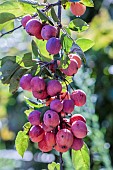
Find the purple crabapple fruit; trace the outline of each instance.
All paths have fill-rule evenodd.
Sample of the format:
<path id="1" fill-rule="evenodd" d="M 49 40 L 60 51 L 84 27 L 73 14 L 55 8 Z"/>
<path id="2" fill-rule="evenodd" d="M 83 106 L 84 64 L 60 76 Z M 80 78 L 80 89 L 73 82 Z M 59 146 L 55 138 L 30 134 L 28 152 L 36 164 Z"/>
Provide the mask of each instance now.
<path id="1" fill-rule="evenodd" d="M 57 29 L 53 26 L 49 25 L 45 25 L 42 29 L 41 31 L 41 35 L 44 40 L 48 40 L 53 37 L 56 37 L 57 31 Z"/>
<path id="2" fill-rule="evenodd" d="M 60 112 L 63 108 L 63 103 L 60 103 L 62 102 L 58 99 L 54 99 L 56 100 L 51 101 L 50 105 L 50 109 L 56 111 L 56 112 Z"/>
<path id="3" fill-rule="evenodd" d="M 27 22 L 31 19 L 32 19 L 32 16 L 30 15 L 27 15 L 23 16 L 23 17 L 21 21 L 22 26 L 25 28 Z"/>
<path id="4" fill-rule="evenodd" d="M 80 120 L 73 122 L 72 127 L 71 125 L 71 129 L 73 133 L 76 138 L 82 138 L 86 137 L 88 131 L 87 128 L 86 124 L 82 121 Z"/>
<path id="5" fill-rule="evenodd" d="M 62 129 L 58 131 L 56 135 L 56 143 L 59 145 L 64 146 L 71 147 L 71 146 L 73 142 L 73 135 L 70 130 L 66 129 Z"/>
<path id="6" fill-rule="evenodd" d="M 37 36 L 39 34 L 40 35 L 42 27 L 42 24 L 36 19 L 30 19 L 27 23 L 25 28 L 27 33 L 30 35 Z"/>
<path id="7" fill-rule="evenodd" d="M 35 98 L 43 100 L 47 98 L 48 95 L 46 89 L 39 92 L 37 91 L 32 91 L 32 93 Z"/>
<path id="8" fill-rule="evenodd" d="M 43 140 L 41 140 L 38 144 L 38 148 L 43 152 L 48 152 L 52 150 L 52 146 L 48 146 L 47 143 L 46 139 L 45 138 L 44 136 Z"/>
<path id="9" fill-rule="evenodd" d="M 38 125 L 33 125 L 35 126 L 32 126 L 29 132 L 29 136 L 32 142 L 40 142 L 44 137 L 45 133 L 42 127 Z"/>
<path id="10" fill-rule="evenodd" d="M 50 38 L 47 42 L 46 46 L 46 50 L 51 54 L 55 54 L 54 55 L 59 53 L 59 52 L 61 48 L 61 42 L 59 38 L 51 37 L 53 38 Z"/>
<path id="11" fill-rule="evenodd" d="M 44 90 L 45 90 L 46 86 L 46 84 L 43 78 L 36 76 L 37 77 L 33 77 L 31 81 L 31 87 L 32 91 L 36 91 L 40 93 Z"/>
<path id="12" fill-rule="evenodd" d="M 73 122 L 80 120 L 84 122 L 85 123 L 86 123 L 86 119 L 80 114 L 74 114 L 70 119 L 70 123 L 72 126 Z"/>
<path id="13" fill-rule="evenodd" d="M 75 105 L 78 106 L 83 106 L 86 102 L 86 96 L 85 92 L 79 89 L 74 91 L 73 91 L 71 95 L 70 96 L 72 100 L 73 100 Z"/>
<path id="14" fill-rule="evenodd" d="M 20 80 L 20 87 L 24 90 L 32 91 L 31 90 L 31 84 L 30 83 L 32 79 L 33 78 L 31 74 L 26 74 L 22 76 Z"/>
<path id="15" fill-rule="evenodd" d="M 61 69 L 61 70 L 64 74 L 68 76 L 72 76 L 77 73 L 78 69 L 78 64 L 76 60 L 74 59 L 70 59 L 70 63 L 68 67 L 65 69 Z"/>
<path id="16" fill-rule="evenodd" d="M 40 122 L 40 118 L 41 112 L 37 111 L 39 110 L 35 110 L 31 112 L 28 117 L 29 122 L 33 125 L 38 125 L 42 122 Z"/>
<path id="17" fill-rule="evenodd" d="M 68 113 L 66 114 L 70 114 L 74 109 L 74 104 L 73 100 L 69 99 L 67 100 L 63 100 L 63 112 Z"/>
<path id="18" fill-rule="evenodd" d="M 70 59 L 75 59 L 76 60 L 78 64 L 78 68 L 80 68 L 82 64 L 82 61 L 80 57 L 76 54 L 70 54 L 68 55 Z"/>
<path id="19" fill-rule="evenodd" d="M 58 124 L 59 126 L 60 120 L 59 116 L 57 112 L 51 110 L 47 110 L 44 115 L 43 119 L 44 123 L 47 127 L 56 127 Z"/>
<path id="20" fill-rule="evenodd" d="M 64 145 L 60 145 L 56 144 L 54 148 L 56 151 L 63 153 L 68 151 L 69 149 L 70 148 Z"/>
<path id="21" fill-rule="evenodd" d="M 78 150 L 80 150 L 83 146 L 84 143 L 82 139 L 74 138 L 73 144 L 72 144 L 71 148 L 77 151 Z"/>
<path id="22" fill-rule="evenodd" d="M 50 95 L 52 97 L 56 95 L 62 91 L 62 86 L 58 80 L 50 80 L 47 85 L 47 91 L 48 95 Z"/>
<path id="23" fill-rule="evenodd" d="M 43 123 L 42 122 L 42 127 L 45 132 L 51 132 L 54 128 L 53 127 L 49 127 L 47 126 Z"/>
<path id="24" fill-rule="evenodd" d="M 51 147 L 55 146 L 56 142 L 56 140 L 55 133 L 51 132 L 47 132 L 45 135 L 45 139 L 46 139 L 47 146 L 51 146 Z"/>

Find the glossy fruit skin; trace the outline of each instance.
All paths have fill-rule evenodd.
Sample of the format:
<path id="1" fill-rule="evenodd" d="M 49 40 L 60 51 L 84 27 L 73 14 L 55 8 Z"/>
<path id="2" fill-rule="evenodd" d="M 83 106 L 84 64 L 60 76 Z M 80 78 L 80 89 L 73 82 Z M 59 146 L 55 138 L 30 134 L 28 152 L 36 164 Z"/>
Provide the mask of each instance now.
<path id="1" fill-rule="evenodd" d="M 40 35 L 42 27 L 42 24 L 36 19 L 32 19 L 28 21 L 25 28 L 27 33 L 30 35 L 37 36 L 39 34 Z"/>
<path id="2" fill-rule="evenodd" d="M 86 6 L 78 2 L 72 2 L 70 8 L 71 11 L 73 15 L 78 16 L 76 17 L 81 16 L 85 13 L 86 9 Z"/>
<path id="3" fill-rule="evenodd" d="M 78 114 L 74 114 L 70 119 L 70 123 L 71 125 L 76 121 L 80 120 L 84 122 L 85 124 L 86 122 L 86 120 L 82 115 Z"/>
<path id="4" fill-rule="evenodd" d="M 70 130 L 66 129 L 62 129 L 58 131 L 56 135 L 56 142 L 57 144 L 62 146 L 71 147 L 71 146 L 73 142 L 73 135 Z"/>
<path id="5" fill-rule="evenodd" d="M 56 138 L 54 133 L 52 132 L 48 132 L 45 134 L 45 138 L 46 140 L 47 146 L 51 146 L 51 147 L 55 146 L 56 142 Z"/>
<path id="6" fill-rule="evenodd" d="M 39 110 L 35 110 L 31 112 L 28 117 L 29 122 L 33 125 L 40 125 L 41 121 L 40 123 L 40 118 L 41 112 L 37 111 Z"/>
<path id="7" fill-rule="evenodd" d="M 62 102 L 58 99 L 53 100 L 50 104 L 50 109 L 56 111 L 56 112 L 60 112 L 63 108 L 63 103 L 60 103 Z"/>
<path id="8" fill-rule="evenodd" d="M 58 124 L 59 126 L 60 120 L 59 116 L 57 112 L 51 110 L 47 110 L 44 115 L 43 119 L 44 123 L 47 127 L 56 127 Z"/>
<path id="9" fill-rule="evenodd" d="M 68 55 L 70 59 L 73 59 L 77 61 L 78 67 L 79 69 L 81 67 L 82 63 L 82 61 L 80 57 L 76 54 L 70 54 Z"/>
<path id="10" fill-rule="evenodd" d="M 63 103 L 63 112 L 70 114 L 74 109 L 74 104 L 73 100 L 69 99 L 70 100 L 64 100 Z"/>
<path id="11" fill-rule="evenodd" d="M 51 132 L 54 128 L 53 127 L 49 127 L 47 126 L 43 123 L 42 122 L 42 127 L 45 132 Z"/>
<path id="12" fill-rule="evenodd" d="M 32 91 L 32 93 L 35 98 L 43 100 L 47 98 L 48 96 L 46 89 L 39 92 L 37 91 Z"/>
<path id="13" fill-rule="evenodd" d="M 48 146 L 47 143 L 46 139 L 45 138 L 44 136 L 43 140 L 41 140 L 38 144 L 38 148 L 43 152 L 48 152 L 52 150 L 52 146 Z"/>
<path id="14" fill-rule="evenodd" d="M 69 149 L 69 147 L 63 145 L 63 146 L 56 144 L 54 148 L 56 151 L 63 153 L 68 151 Z"/>
<path id="15" fill-rule="evenodd" d="M 24 90 L 31 91 L 31 83 L 30 85 L 32 78 L 33 78 L 31 74 L 26 74 L 22 76 L 20 80 L 20 87 Z"/>
<path id="16" fill-rule="evenodd" d="M 86 96 L 85 92 L 79 89 L 74 91 L 73 91 L 71 95 L 70 96 L 72 100 L 73 100 L 75 105 L 78 106 L 83 106 L 86 102 Z"/>
<path id="17" fill-rule="evenodd" d="M 51 37 L 53 38 L 50 38 L 47 42 L 46 46 L 46 50 L 51 54 L 55 54 L 54 55 L 59 53 L 59 52 L 61 48 L 61 42 L 59 38 Z"/>
<path id="18" fill-rule="evenodd" d="M 77 120 L 79 121 L 76 121 L 72 124 L 71 129 L 75 137 L 78 138 L 82 139 L 82 138 L 86 137 L 88 131 L 87 128 L 86 124 L 82 121 L 81 120 Z"/>
<path id="19" fill-rule="evenodd" d="M 61 69 L 61 70 L 64 74 L 68 76 L 72 76 L 77 73 L 78 69 L 78 65 L 76 60 L 72 59 L 70 59 L 70 63 L 68 67 L 65 69 Z"/>
<path id="20" fill-rule="evenodd" d="M 41 35 L 44 40 L 48 40 L 53 37 L 56 37 L 57 31 L 57 29 L 53 26 L 49 25 L 45 25 L 42 29 L 41 31 Z"/>
<path id="21" fill-rule="evenodd" d="M 29 136 L 32 142 L 40 142 L 44 137 L 45 133 L 41 126 L 38 125 L 34 126 L 36 125 L 32 126 L 32 127 L 29 132 Z"/>
<path id="22" fill-rule="evenodd" d="M 55 96 L 62 91 L 62 86 L 58 80 L 50 80 L 47 85 L 47 91 L 48 95 L 52 96 L 51 97 Z"/>
<path id="23" fill-rule="evenodd" d="M 71 148 L 77 151 L 78 150 L 80 150 L 83 146 L 84 143 L 82 139 L 74 138 L 73 144 L 72 144 Z"/>
<path id="24" fill-rule="evenodd" d="M 45 90 L 46 86 L 46 84 L 43 78 L 41 77 L 35 76 L 37 77 L 33 77 L 31 83 L 32 92 L 33 91 L 41 92 L 41 91 Z"/>
<path id="25" fill-rule="evenodd" d="M 22 18 L 21 23 L 24 28 L 25 28 L 27 22 L 31 19 L 32 19 L 32 16 L 30 15 L 26 15 Z"/>

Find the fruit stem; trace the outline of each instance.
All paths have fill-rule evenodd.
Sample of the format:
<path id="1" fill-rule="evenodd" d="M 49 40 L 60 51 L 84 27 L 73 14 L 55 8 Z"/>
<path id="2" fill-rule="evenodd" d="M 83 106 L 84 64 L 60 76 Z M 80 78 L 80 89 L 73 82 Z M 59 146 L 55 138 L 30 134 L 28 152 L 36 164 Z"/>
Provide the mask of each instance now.
<path id="1" fill-rule="evenodd" d="M 63 170 L 63 164 L 62 153 L 60 151 L 60 170 Z"/>

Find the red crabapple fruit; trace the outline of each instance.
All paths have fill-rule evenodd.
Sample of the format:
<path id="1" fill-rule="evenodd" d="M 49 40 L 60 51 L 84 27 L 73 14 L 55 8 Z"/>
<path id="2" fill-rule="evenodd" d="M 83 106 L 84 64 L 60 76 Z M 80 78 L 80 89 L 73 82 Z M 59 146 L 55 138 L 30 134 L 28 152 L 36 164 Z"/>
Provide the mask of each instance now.
<path id="1" fill-rule="evenodd" d="M 74 91 L 73 91 L 71 95 L 70 96 L 72 100 L 73 100 L 75 105 L 78 106 L 83 106 L 86 102 L 86 96 L 85 92 L 79 89 Z"/>
<path id="2" fill-rule="evenodd" d="M 73 144 L 72 144 L 71 148 L 77 151 L 78 150 L 80 150 L 83 146 L 84 143 L 82 139 L 74 138 Z"/>
<path id="3" fill-rule="evenodd" d="M 40 126 L 38 125 L 34 126 L 36 125 L 32 126 L 29 132 L 29 136 L 32 142 L 39 142 L 43 139 L 45 134 L 43 128 Z"/>
<path id="4" fill-rule="evenodd" d="M 85 123 L 86 123 L 86 119 L 80 114 L 74 114 L 70 119 L 70 123 L 72 126 L 73 122 L 80 120 L 84 122 Z"/>
<path id="5" fill-rule="evenodd" d="M 64 145 L 63 146 L 56 144 L 54 148 L 56 151 L 63 153 L 68 151 L 69 149 L 70 148 Z"/>
<path id="6" fill-rule="evenodd" d="M 43 140 L 41 140 L 38 144 L 38 148 L 43 152 L 48 152 L 52 150 L 52 146 L 48 146 L 47 143 L 46 139 L 45 138 L 44 136 Z"/>
<path id="7" fill-rule="evenodd" d="M 45 90 L 43 90 L 39 92 L 37 91 L 32 91 L 32 93 L 35 98 L 43 100 L 47 98 L 48 96 L 47 91 Z"/>
<path id="8" fill-rule="evenodd" d="M 41 31 L 41 35 L 44 40 L 48 40 L 53 37 L 56 37 L 57 31 L 57 29 L 53 26 L 49 25 L 45 25 L 42 29 Z"/>
<path id="9" fill-rule="evenodd" d="M 50 95 L 52 97 L 56 95 L 62 91 L 62 86 L 58 80 L 50 80 L 47 85 L 47 91 L 48 95 Z"/>
<path id="10" fill-rule="evenodd" d="M 43 120 L 45 125 L 49 127 L 57 127 L 55 126 L 59 125 L 60 121 L 59 116 L 57 112 L 51 110 L 47 110 L 44 115 Z"/>
<path id="11" fill-rule="evenodd" d="M 76 54 L 70 54 L 68 55 L 70 59 L 72 59 L 76 60 L 78 64 L 78 68 L 80 68 L 82 64 L 82 61 L 80 57 Z"/>
<path id="12" fill-rule="evenodd" d="M 43 78 L 36 76 L 37 77 L 33 77 L 31 83 L 31 85 L 32 91 L 42 92 L 41 91 L 45 90 L 46 86 L 46 84 Z"/>
<path id="13" fill-rule="evenodd" d="M 42 127 L 45 132 L 51 132 L 54 128 L 53 127 L 49 127 L 47 126 L 43 123 L 42 122 Z"/>
<path id="14" fill-rule="evenodd" d="M 72 59 L 70 59 L 70 63 L 68 67 L 65 69 L 61 69 L 61 70 L 64 74 L 68 76 L 72 76 L 77 73 L 78 69 L 78 64 L 76 60 Z"/>
<path id="15" fill-rule="evenodd" d="M 31 112 L 28 117 L 29 122 L 33 125 L 38 125 L 42 122 L 40 122 L 40 118 L 41 112 L 37 111 L 39 110 L 35 110 Z"/>
<path id="16" fill-rule="evenodd" d="M 76 17 L 83 15 L 84 14 L 86 10 L 86 6 L 78 2 L 72 2 L 70 8 L 71 11 L 73 15 L 78 16 Z"/>
<path id="17" fill-rule="evenodd" d="M 63 103 L 63 112 L 70 114 L 74 109 L 74 104 L 73 100 L 69 99 L 70 100 L 64 100 Z"/>
<path id="18" fill-rule="evenodd" d="M 79 138 L 83 138 L 86 137 L 88 130 L 87 132 L 87 127 L 85 123 L 83 121 L 79 120 L 74 122 L 73 123 L 71 127 L 71 129 L 75 137 Z"/>
<path id="19" fill-rule="evenodd" d="M 47 146 L 51 146 L 51 147 L 55 146 L 56 142 L 56 138 L 54 133 L 52 132 L 48 132 L 45 134 L 45 138 L 47 145 Z"/>
<path id="20" fill-rule="evenodd" d="M 20 87 L 24 90 L 32 91 L 31 90 L 31 84 L 30 83 L 32 79 L 33 78 L 31 74 L 26 74 L 22 76 L 20 80 Z"/>
<path id="21" fill-rule="evenodd" d="M 22 18 L 21 23 L 24 28 L 25 28 L 27 22 L 31 19 L 32 19 L 32 16 L 30 15 L 26 15 Z"/>
<path id="22" fill-rule="evenodd" d="M 56 135 L 56 142 L 57 144 L 62 146 L 71 147 L 71 146 L 73 142 L 73 135 L 70 130 L 66 129 L 62 129 L 58 131 Z"/>
<path id="23" fill-rule="evenodd" d="M 51 37 L 53 38 L 50 38 L 47 42 L 46 46 L 46 50 L 51 54 L 55 54 L 54 55 L 59 53 L 59 52 L 61 48 L 61 42 L 59 38 Z"/>
<path id="24" fill-rule="evenodd" d="M 60 112 L 63 108 L 63 103 L 60 103 L 62 102 L 58 99 L 53 100 L 50 104 L 50 109 L 56 111 L 56 112 Z"/>

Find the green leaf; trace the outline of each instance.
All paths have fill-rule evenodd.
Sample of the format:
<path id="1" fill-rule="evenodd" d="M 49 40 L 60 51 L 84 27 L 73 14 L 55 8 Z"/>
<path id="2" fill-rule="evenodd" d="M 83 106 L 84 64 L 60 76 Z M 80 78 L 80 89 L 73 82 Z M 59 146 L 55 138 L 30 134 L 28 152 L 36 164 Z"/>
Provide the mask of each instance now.
<path id="1" fill-rule="evenodd" d="M 69 66 L 70 62 L 70 60 L 67 54 L 64 53 L 64 54 L 61 59 L 60 62 L 60 66 L 58 66 L 62 68 L 65 69 Z"/>
<path id="2" fill-rule="evenodd" d="M 12 60 L 10 61 L 16 62 L 16 56 L 6 56 L 2 58 L 1 62 L 1 66 L 3 66 L 3 64 L 8 60 Z"/>
<path id="3" fill-rule="evenodd" d="M 55 22 L 59 22 L 59 20 L 53 7 L 51 9 L 51 15 L 53 19 Z"/>
<path id="4" fill-rule="evenodd" d="M 33 39 L 31 43 L 32 49 L 32 51 L 35 57 L 36 58 L 40 59 L 41 61 L 43 57 L 43 55 L 41 55 L 40 51 L 35 41 Z"/>
<path id="5" fill-rule="evenodd" d="M 48 170 L 60 170 L 60 164 L 58 163 L 53 162 L 50 164 L 48 164 Z"/>
<path id="6" fill-rule="evenodd" d="M 78 18 L 73 20 L 69 23 L 69 28 L 74 31 L 78 31 L 79 33 L 84 31 L 88 29 L 89 27 L 89 26 L 86 22 L 81 19 Z"/>
<path id="7" fill-rule="evenodd" d="M 91 48 L 94 44 L 94 42 L 92 40 L 83 38 L 80 38 L 76 40 L 76 43 L 82 50 L 84 52 Z"/>
<path id="8" fill-rule="evenodd" d="M 68 54 L 70 50 L 71 46 L 72 48 L 73 40 L 71 38 L 66 35 L 68 34 L 62 34 L 61 38 L 61 42 L 63 50 Z"/>
<path id="9" fill-rule="evenodd" d="M 29 116 L 29 114 L 35 109 L 32 108 L 30 108 L 26 110 L 23 112 L 27 115 L 25 116 Z"/>
<path id="10" fill-rule="evenodd" d="M 23 128 L 25 133 L 27 134 L 29 131 L 31 127 L 31 126 L 30 122 L 28 122 L 24 124 Z"/>
<path id="11" fill-rule="evenodd" d="M 40 108 L 44 106 L 44 104 L 38 102 L 34 102 L 34 101 L 24 96 L 26 102 L 30 107 L 35 108 L 33 107 L 38 108 Z"/>
<path id="12" fill-rule="evenodd" d="M 30 67 L 35 65 L 36 63 L 36 62 L 32 60 L 32 53 L 27 53 L 23 55 L 25 56 L 22 58 L 22 60 L 23 62 L 25 67 Z"/>
<path id="13" fill-rule="evenodd" d="M 72 161 L 75 169 L 78 170 L 90 170 L 90 160 L 89 151 L 87 146 L 84 142 L 83 148 L 82 146 L 81 150 L 75 151 L 76 150 L 72 150 Z"/>
<path id="14" fill-rule="evenodd" d="M 2 24 L 0 24 L 0 29 L 1 33 L 0 33 L 1 35 L 3 28 L 5 31 L 9 31 L 13 29 L 14 29 L 14 20 L 9 20 L 11 21 L 8 21 Z"/>
<path id="15" fill-rule="evenodd" d="M 1 14 L 0 12 L 0 24 L 2 24 L 6 22 L 16 18 L 14 14 L 6 12 L 2 12 Z"/>
<path id="16" fill-rule="evenodd" d="M 25 151 L 26 151 L 28 147 L 29 137 L 25 134 L 27 133 L 23 131 L 19 131 L 16 137 L 15 144 L 17 152 L 23 157 Z"/>
<path id="17" fill-rule="evenodd" d="M 29 4 L 33 5 L 37 5 L 39 3 L 37 1 L 33 0 L 17 0 L 20 2 Z"/>
<path id="18" fill-rule="evenodd" d="M 82 3 L 86 6 L 90 7 L 94 7 L 94 4 L 92 0 L 81 0 Z"/>

